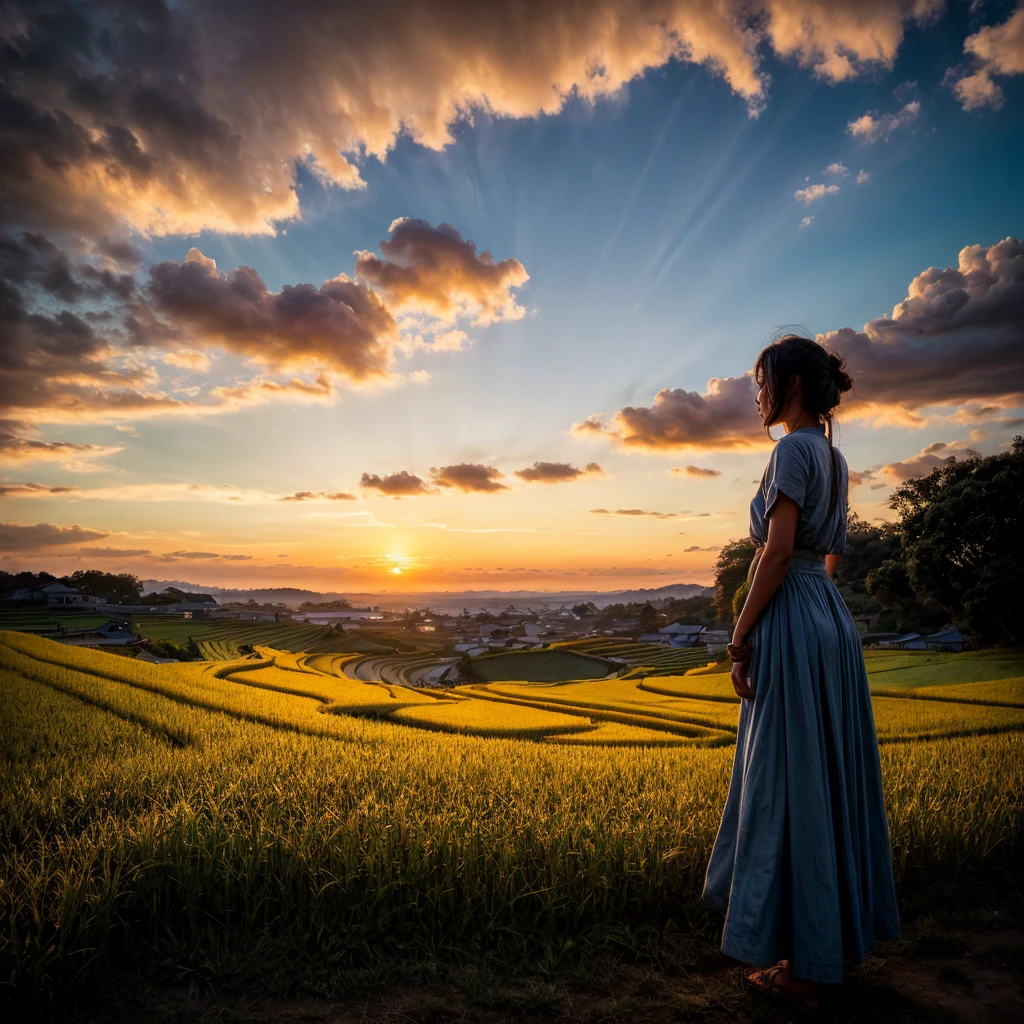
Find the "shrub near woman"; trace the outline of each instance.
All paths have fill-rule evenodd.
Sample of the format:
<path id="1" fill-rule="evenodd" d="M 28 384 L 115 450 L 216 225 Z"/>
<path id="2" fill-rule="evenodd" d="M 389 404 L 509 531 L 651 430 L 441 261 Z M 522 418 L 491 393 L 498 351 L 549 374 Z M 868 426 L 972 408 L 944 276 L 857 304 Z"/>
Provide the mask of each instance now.
<path id="1" fill-rule="evenodd" d="M 745 974 L 748 985 L 813 1012 L 832 986 L 852 977 L 876 941 L 898 936 L 898 920 L 876 737 L 863 651 L 855 625 L 833 579 L 845 543 L 848 472 L 844 458 L 832 444 L 832 414 L 852 382 L 841 359 L 810 339 L 789 335 L 767 346 L 756 360 L 757 405 L 766 429 L 781 423 L 786 432 L 775 445 L 751 507 L 750 535 L 757 546 L 748 591 L 730 646 L 733 686 L 742 700 L 734 764 L 726 806 L 707 872 L 704 896 L 709 903 L 726 911 L 722 948 L 727 955 L 756 966 Z"/>

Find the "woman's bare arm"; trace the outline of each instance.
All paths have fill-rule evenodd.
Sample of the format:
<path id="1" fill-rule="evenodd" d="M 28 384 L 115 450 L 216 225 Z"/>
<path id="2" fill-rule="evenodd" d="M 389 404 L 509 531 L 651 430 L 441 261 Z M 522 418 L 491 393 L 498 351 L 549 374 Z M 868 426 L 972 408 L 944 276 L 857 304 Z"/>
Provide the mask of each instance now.
<path id="1" fill-rule="evenodd" d="M 785 494 L 779 493 L 768 519 L 768 537 L 734 631 L 733 642 L 738 645 L 743 643 L 745 638 L 783 580 L 792 558 L 796 531 L 800 514 L 800 506 Z"/>
<path id="2" fill-rule="evenodd" d="M 842 555 L 838 554 L 827 554 L 825 560 L 826 570 L 829 576 L 834 580 L 836 576 Z"/>

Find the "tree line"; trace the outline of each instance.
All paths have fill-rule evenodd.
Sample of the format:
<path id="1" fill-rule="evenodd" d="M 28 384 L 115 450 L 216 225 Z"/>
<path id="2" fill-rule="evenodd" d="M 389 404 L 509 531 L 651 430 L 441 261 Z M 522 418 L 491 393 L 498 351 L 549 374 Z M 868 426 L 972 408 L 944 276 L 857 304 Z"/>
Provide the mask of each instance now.
<path id="1" fill-rule="evenodd" d="M 164 605 L 203 598 L 209 596 L 184 592 L 170 585 L 162 592 L 143 595 L 143 584 L 140 578 L 129 573 L 114 574 L 92 569 L 74 571 L 68 575 L 58 577 L 46 572 L 37 572 L 26 571 L 15 573 L 0 570 L 0 598 L 8 599 L 19 590 L 40 588 L 53 583 L 61 583 L 89 597 L 93 597 L 110 604 L 130 605 L 135 604 Z"/>
<path id="2" fill-rule="evenodd" d="M 991 456 L 947 461 L 928 476 L 902 483 L 891 495 L 888 504 L 898 514 L 895 522 L 872 524 L 850 512 L 846 546 L 835 581 L 853 615 L 875 631 L 932 631 L 950 622 L 981 646 L 1024 644 L 1024 439 L 1018 434 L 1007 450 Z M 746 577 L 755 546 L 746 538 L 725 544 L 716 563 L 714 610 L 722 621 L 735 621 L 746 592 Z"/>

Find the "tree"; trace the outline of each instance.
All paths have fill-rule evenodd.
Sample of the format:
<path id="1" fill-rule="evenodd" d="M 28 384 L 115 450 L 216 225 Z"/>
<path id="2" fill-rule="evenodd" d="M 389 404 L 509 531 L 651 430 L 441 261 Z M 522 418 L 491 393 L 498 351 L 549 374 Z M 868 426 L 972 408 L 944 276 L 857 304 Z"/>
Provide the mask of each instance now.
<path id="1" fill-rule="evenodd" d="M 978 644 L 1003 643 L 1013 645 L 1024 643 L 1024 514 L 1020 495 L 1024 494 L 1024 437 L 1017 435 L 1006 453 L 957 461 L 950 460 L 926 477 L 906 482 L 891 495 L 890 506 L 899 514 L 899 530 L 908 581 L 919 599 L 943 608 L 955 625 L 970 633 Z"/>
<path id="2" fill-rule="evenodd" d="M 748 536 L 744 538 L 728 542 L 721 550 L 715 565 L 715 583 L 714 606 L 718 619 L 727 622 L 733 621 L 733 600 L 738 589 L 745 581 L 756 548 Z"/>
<path id="3" fill-rule="evenodd" d="M 35 573 L 27 571 L 12 574 L 6 571 L 0 571 L 0 595 L 9 596 L 20 589 L 35 589 L 57 581 L 55 576 L 45 572 Z"/>
<path id="4" fill-rule="evenodd" d="M 596 605 L 592 602 L 580 602 L 572 607 L 573 614 L 580 618 L 594 615 L 598 613 Z"/>
<path id="5" fill-rule="evenodd" d="M 110 574 L 97 570 L 77 570 L 71 574 L 60 579 L 64 584 L 77 590 L 86 595 L 114 604 L 130 604 L 137 603 L 142 593 L 142 581 L 132 574 Z"/>
<path id="6" fill-rule="evenodd" d="M 648 600 L 640 610 L 639 617 L 639 628 L 642 633 L 654 632 L 658 629 L 660 622 L 660 615 Z"/>

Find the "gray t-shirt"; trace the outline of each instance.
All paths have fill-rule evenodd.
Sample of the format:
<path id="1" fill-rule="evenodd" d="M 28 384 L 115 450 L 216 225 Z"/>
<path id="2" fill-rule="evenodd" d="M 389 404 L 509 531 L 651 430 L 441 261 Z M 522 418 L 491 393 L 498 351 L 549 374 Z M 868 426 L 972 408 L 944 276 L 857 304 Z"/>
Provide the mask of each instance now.
<path id="1" fill-rule="evenodd" d="M 846 540 L 848 468 L 842 453 L 830 445 L 822 426 L 808 426 L 785 435 L 776 442 L 763 475 L 759 489 L 750 504 L 750 537 L 758 547 L 766 542 L 768 534 L 768 516 L 780 492 L 795 500 L 801 511 L 793 547 L 813 550 L 822 553 L 842 554 Z M 833 472 L 831 462 L 833 457 L 836 463 L 835 474 L 838 492 L 831 515 L 829 509 Z"/>

